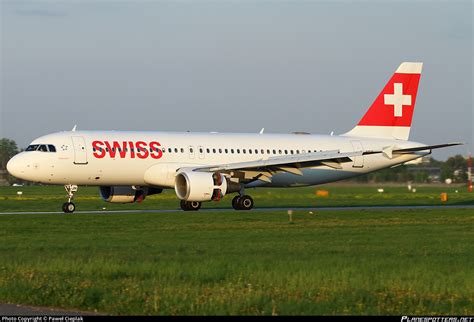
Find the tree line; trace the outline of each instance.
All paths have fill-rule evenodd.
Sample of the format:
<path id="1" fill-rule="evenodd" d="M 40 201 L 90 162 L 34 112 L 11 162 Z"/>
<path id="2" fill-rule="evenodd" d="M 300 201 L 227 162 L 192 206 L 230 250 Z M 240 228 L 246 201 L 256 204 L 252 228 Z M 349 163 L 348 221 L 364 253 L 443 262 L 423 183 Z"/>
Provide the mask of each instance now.
<path id="1" fill-rule="evenodd" d="M 451 157 L 450 157 L 445 161 L 440 161 L 430 157 L 424 160 L 419 164 L 406 164 L 392 168 L 382 170 L 363 176 L 356 178 L 355 181 L 359 182 L 376 183 L 391 182 L 404 183 L 408 182 L 421 183 L 444 183 L 448 179 L 450 179 L 452 183 L 463 183 L 467 182 L 468 176 L 468 166 L 467 159 L 461 155 L 456 155 Z"/>

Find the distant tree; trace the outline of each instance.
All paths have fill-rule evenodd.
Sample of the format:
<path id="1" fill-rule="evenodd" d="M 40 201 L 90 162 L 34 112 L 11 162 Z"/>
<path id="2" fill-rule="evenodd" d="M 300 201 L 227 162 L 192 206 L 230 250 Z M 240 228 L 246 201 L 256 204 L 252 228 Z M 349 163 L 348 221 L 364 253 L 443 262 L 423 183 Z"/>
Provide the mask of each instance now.
<path id="1" fill-rule="evenodd" d="M 448 178 L 453 179 L 453 182 L 463 182 L 467 180 L 467 160 L 461 155 L 457 155 L 447 159 L 441 166 L 441 178 L 443 181 Z"/>
<path id="2" fill-rule="evenodd" d="M 1 138 L 0 141 L 0 169 L 5 171 L 7 162 L 16 154 L 19 152 L 18 149 L 16 142 L 10 139 L 5 138 Z"/>

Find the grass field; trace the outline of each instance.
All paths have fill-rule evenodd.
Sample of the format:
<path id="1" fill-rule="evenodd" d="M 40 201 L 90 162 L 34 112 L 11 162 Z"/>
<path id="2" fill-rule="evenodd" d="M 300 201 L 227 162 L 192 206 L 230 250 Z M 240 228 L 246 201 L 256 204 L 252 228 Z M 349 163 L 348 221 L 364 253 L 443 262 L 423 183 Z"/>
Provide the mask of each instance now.
<path id="1" fill-rule="evenodd" d="M 438 205 L 445 204 L 440 201 L 440 194 L 444 192 L 448 193 L 448 204 L 474 204 L 474 193 L 468 193 L 466 188 L 461 186 L 418 186 L 415 193 L 408 191 L 406 187 L 384 186 L 384 193 L 377 193 L 377 186 L 351 185 L 326 185 L 317 187 L 303 188 L 269 189 L 249 189 L 245 192 L 254 197 L 256 207 L 313 207 L 344 206 L 363 206 L 372 205 L 376 206 L 397 205 Z M 9 211 L 61 211 L 61 206 L 66 200 L 66 193 L 62 186 L 26 186 L 24 187 L 0 187 L 0 212 Z M 103 202 L 100 198 L 97 187 L 80 187 L 75 197 L 76 210 L 113 210 L 134 209 L 138 210 L 145 209 L 179 209 L 179 203 L 173 190 L 165 190 L 162 194 L 149 196 L 145 201 L 139 204 L 112 204 Z M 202 208 L 231 208 L 232 194 L 219 203 L 214 202 L 204 203 Z M 323 189 L 329 191 L 329 197 L 317 197 L 314 191 Z M 16 195 L 18 191 L 23 192 L 21 196 Z"/>
<path id="2" fill-rule="evenodd" d="M 474 211 L 470 209 L 441 209 L 432 210 L 379 210 L 315 211 L 313 215 L 304 210 L 295 210 L 291 224 L 285 211 L 253 212 L 216 212 L 140 214 L 8 215 L 0 215 L 0 302 L 69 308 L 113 314 L 334 314 L 434 314 L 465 315 L 474 314 Z M 314 189 L 290 190 L 262 190 L 250 191 L 259 205 L 311 206 L 375 204 L 437 204 L 441 188 L 418 188 L 418 193 L 407 193 L 405 188 L 385 188 L 386 193 L 378 194 L 375 187 L 326 187 L 330 192 L 329 198 L 315 198 Z M 22 200 L 16 200 L 18 187 L 0 189 L 0 210 L 56 210 L 64 194 L 59 188 L 22 187 Z M 77 199 L 78 209 L 120 208 L 99 201 L 91 194 L 97 191 L 85 188 Z M 151 198 L 140 205 L 121 206 L 130 209 L 177 207 L 172 193 Z M 472 203 L 471 194 L 448 192 L 452 203 Z"/>

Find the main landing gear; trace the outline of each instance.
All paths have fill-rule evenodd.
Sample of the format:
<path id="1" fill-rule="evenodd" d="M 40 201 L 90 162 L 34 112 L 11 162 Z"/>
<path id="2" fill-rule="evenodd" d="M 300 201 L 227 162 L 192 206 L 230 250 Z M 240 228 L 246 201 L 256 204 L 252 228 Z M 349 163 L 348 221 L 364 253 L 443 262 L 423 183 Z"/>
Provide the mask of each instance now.
<path id="1" fill-rule="evenodd" d="M 250 210 L 252 209 L 254 205 L 254 201 L 253 200 L 250 196 L 246 195 L 238 195 L 234 197 L 232 201 L 232 205 L 235 210 Z M 196 211 L 200 209 L 202 204 L 201 202 L 195 201 L 187 201 L 181 200 L 180 203 L 181 209 L 185 211 Z"/>
<path id="2" fill-rule="evenodd" d="M 70 185 L 65 185 L 64 187 L 67 192 L 68 202 L 64 203 L 62 207 L 63 212 L 66 213 L 73 213 L 75 210 L 75 205 L 72 201 L 75 192 L 77 192 L 78 188 L 78 186 L 69 184 Z"/>
<path id="3" fill-rule="evenodd" d="M 201 207 L 201 202 L 195 201 L 187 201 L 181 200 L 180 205 L 183 211 L 196 211 L 200 209 Z"/>
<path id="4" fill-rule="evenodd" d="M 250 196 L 246 195 L 241 195 L 243 196 L 238 195 L 234 197 L 232 201 L 232 205 L 235 210 L 250 210 L 252 209 L 254 205 L 254 201 L 253 200 Z"/>

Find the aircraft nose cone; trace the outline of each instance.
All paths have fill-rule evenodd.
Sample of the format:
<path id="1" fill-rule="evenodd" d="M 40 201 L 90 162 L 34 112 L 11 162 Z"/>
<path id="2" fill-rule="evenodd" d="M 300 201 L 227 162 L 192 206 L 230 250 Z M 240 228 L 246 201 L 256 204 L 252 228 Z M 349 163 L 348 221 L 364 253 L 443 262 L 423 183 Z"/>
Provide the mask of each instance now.
<path id="1" fill-rule="evenodd" d="M 22 168 L 20 160 L 18 160 L 18 156 L 14 156 L 13 158 L 9 160 L 6 166 L 7 170 L 11 175 L 15 177 L 20 178 L 20 176 L 22 171 L 21 167 Z"/>

